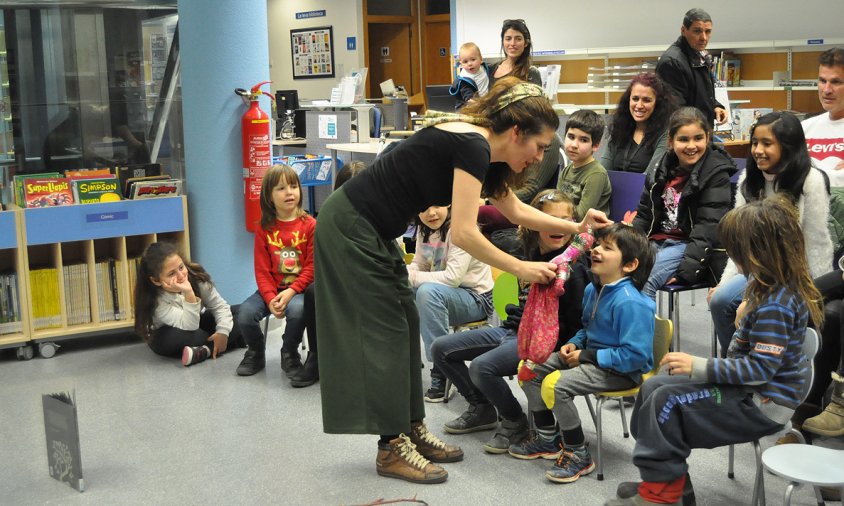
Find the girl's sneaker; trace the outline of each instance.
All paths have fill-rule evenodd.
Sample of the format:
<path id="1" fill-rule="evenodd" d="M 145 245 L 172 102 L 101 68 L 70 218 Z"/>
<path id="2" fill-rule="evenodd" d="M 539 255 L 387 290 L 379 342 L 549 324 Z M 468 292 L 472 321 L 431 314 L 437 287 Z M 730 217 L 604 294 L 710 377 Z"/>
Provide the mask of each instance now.
<path id="1" fill-rule="evenodd" d="M 205 360 L 209 357 L 210 351 L 207 346 L 203 346 L 191 347 L 185 346 L 182 355 L 182 362 L 185 367 L 196 364 Z"/>
<path id="2" fill-rule="evenodd" d="M 558 434 L 553 440 L 547 441 L 540 437 L 533 431 L 530 436 L 520 443 L 510 445 L 508 451 L 511 456 L 523 460 L 532 460 L 540 458 L 551 460 L 556 460 L 560 456 L 561 448 L 561 439 Z"/>

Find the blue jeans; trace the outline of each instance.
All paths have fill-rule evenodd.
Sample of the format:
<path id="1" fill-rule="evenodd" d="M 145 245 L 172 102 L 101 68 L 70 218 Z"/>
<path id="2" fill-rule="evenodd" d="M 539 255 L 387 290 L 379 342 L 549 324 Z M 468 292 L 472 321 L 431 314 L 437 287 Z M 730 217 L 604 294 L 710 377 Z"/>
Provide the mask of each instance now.
<path id="1" fill-rule="evenodd" d="M 241 304 L 237 317 L 237 324 L 246 343 L 251 350 L 265 350 L 265 339 L 260 322 L 271 313 L 261 294 L 257 290 Z M 286 324 L 282 338 L 282 348 L 289 350 L 295 350 L 301 342 L 305 327 L 304 310 L 304 294 L 296 294 L 289 302 L 285 311 Z"/>
<path id="2" fill-rule="evenodd" d="M 721 356 L 724 357 L 736 330 L 735 320 L 738 307 L 741 303 L 747 281 L 746 277 L 742 275 L 735 275 L 717 288 L 710 301 L 710 308 L 712 321 L 721 350 Z"/>
<path id="3" fill-rule="evenodd" d="M 687 244 L 686 242 L 670 239 L 659 241 L 654 241 L 657 251 L 653 268 L 649 277 L 642 291 L 647 296 L 655 300 L 657 291 L 669 281 L 675 275 L 680 264 L 683 259 Z"/>
<path id="4" fill-rule="evenodd" d="M 516 420 L 523 412 L 521 406 L 514 396 L 503 376 L 516 375 L 519 362 L 516 331 L 502 327 L 490 328 L 486 327 L 442 336 L 435 340 L 432 347 L 435 367 L 445 375 L 471 404 L 493 403 L 500 415 L 509 420 Z M 471 361 L 471 365 L 467 368 L 465 361 Z"/>
<path id="5" fill-rule="evenodd" d="M 472 290 L 466 288 L 454 287 L 432 282 L 425 282 L 415 289 L 416 303 L 420 319 L 420 331 L 427 360 L 432 363 L 431 346 L 435 339 L 449 333 L 449 327 L 475 321 L 486 319 L 491 311 L 491 303 L 487 303 L 483 296 Z"/>

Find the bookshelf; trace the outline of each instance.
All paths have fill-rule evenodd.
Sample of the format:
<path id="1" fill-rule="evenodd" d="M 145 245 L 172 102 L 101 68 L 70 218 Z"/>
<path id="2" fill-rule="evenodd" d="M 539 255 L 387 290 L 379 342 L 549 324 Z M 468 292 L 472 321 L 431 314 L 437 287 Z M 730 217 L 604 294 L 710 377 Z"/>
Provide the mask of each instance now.
<path id="1" fill-rule="evenodd" d="M 0 216 L 0 275 L 7 281 L 2 284 L 5 293 L 3 299 L 7 304 L 6 311 L 12 315 L 17 313 L 18 317 L 7 318 L 0 326 L 0 348 L 17 348 L 17 357 L 23 359 L 32 358 L 32 349 L 26 345 L 29 340 L 27 331 L 29 327 L 28 312 L 13 302 L 9 303 L 9 298 L 13 297 L 18 301 L 24 300 L 27 293 L 27 277 L 19 274 L 25 270 L 24 250 L 20 232 L 22 228 L 22 213 L 15 211 L 1 211 Z M 14 277 L 14 283 L 7 282 Z"/>
<path id="2" fill-rule="evenodd" d="M 133 326 L 132 292 L 136 261 L 148 244 L 160 240 L 169 240 L 177 243 L 186 256 L 190 255 L 186 197 L 179 197 L 28 209 L 16 208 L 12 211 L 0 213 L 0 218 L 7 214 L 17 216 L 17 243 L 13 249 L 0 242 L 0 271 L 10 263 L 11 257 L 6 250 L 18 252 L 14 266 L 19 278 L 27 281 L 21 296 L 24 319 L 21 332 L 13 335 L 0 335 L 0 347 L 16 345 L 22 348 L 18 358 L 31 358 L 36 347 L 43 358 L 53 357 L 58 347 L 56 341 L 110 332 L 131 330 Z"/>
<path id="3" fill-rule="evenodd" d="M 817 59 L 820 53 L 831 47 L 844 45 L 844 37 L 807 40 L 767 40 L 732 42 L 719 42 L 710 44 L 709 49 L 713 56 L 720 55 L 720 51 L 728 51 L 741 61 L 741 86 L 727 87 L 731 100 L 741 101 L 744 107 L 770 107 L 776 110 L 787 109 L 811 113 L 823 112 L 817 97 L 817 88 L 813 86 L 778 86 L 773 80 L 773 73 L 779 71 L 789 71 L 793 80 L 817 80 Z M 560 104 L 616 104 L 625 88 L 596 88 L 587 86 L 589 68 L 640 65 L 646 61 L 655 62 L 672 41 L 668 41 L 664 44 L 620 47 L 580 48 L 554 51 L 558 54 L 534 55 L 533 60 L 535 65 L 561 64 L 562 68 L 557 100 Z M 484 55 L 491 61 L 497 60 L 498 55 Z"/>

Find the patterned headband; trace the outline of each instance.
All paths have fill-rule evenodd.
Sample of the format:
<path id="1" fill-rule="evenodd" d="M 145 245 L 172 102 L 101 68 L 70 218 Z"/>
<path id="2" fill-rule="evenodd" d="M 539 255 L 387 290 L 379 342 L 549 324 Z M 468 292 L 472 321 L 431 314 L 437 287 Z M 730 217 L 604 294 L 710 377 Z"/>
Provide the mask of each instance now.
<path id="1" fill-rule="evenodd" d="M 537 97 L 544 96 L 544 92 L 542 88 L 534 83 L 522 82 L 515 85 L 506 92 L 499 98 L 496 106 L 492 111 L 493 114 L 499 112 L 514 103 L 529 97 Z"/>

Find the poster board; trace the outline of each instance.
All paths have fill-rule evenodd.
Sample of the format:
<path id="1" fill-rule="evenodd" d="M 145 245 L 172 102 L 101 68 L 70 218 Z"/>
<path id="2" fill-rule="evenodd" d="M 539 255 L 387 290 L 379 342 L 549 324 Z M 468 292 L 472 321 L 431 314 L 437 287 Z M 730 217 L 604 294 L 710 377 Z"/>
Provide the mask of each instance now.
<path id="1" fill-rule="evenodd" d="M 328 78 L 333 78 L 335 74 L 333 43 L 333 29 L 330 25 L 321 27 L 298 29 L 291 29 L 291 49 L 293 72 L 293 79 Z"/>

